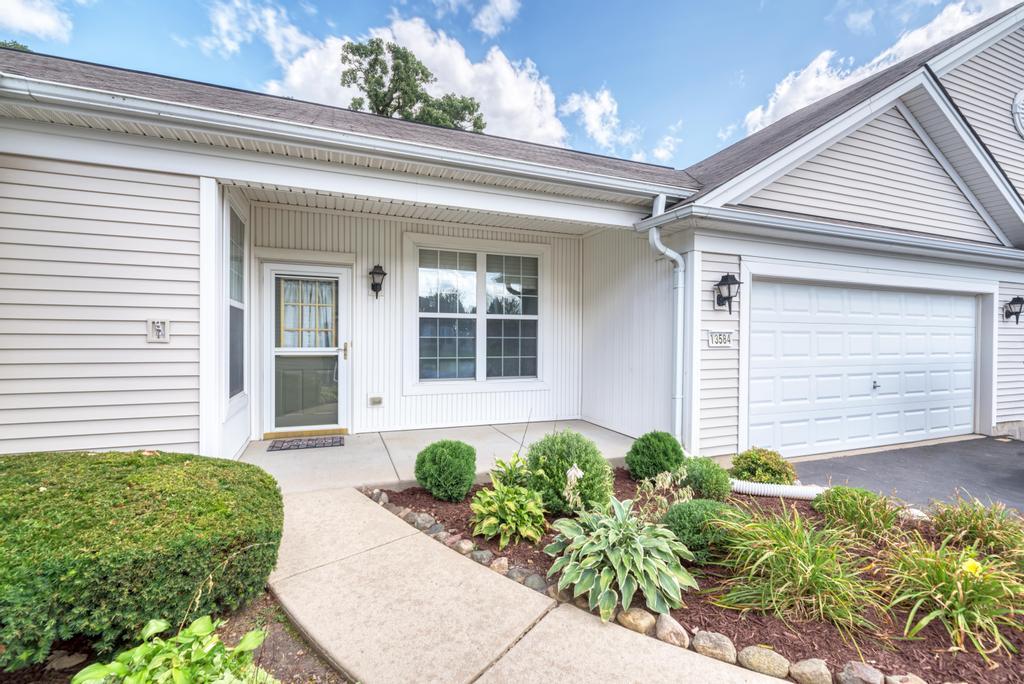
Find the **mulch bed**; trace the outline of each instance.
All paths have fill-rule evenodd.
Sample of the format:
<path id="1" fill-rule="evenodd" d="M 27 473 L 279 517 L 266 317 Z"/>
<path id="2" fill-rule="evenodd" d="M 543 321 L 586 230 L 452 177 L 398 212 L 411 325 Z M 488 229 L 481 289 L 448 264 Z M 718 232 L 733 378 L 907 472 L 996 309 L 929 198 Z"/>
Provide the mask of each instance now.
<path id="1" fill-rule="evenodd" d="M 846 641 L 835 626 L 823 622 L 789 623 L 777 617 L 756 613 L 744 613 L 714 605 L 714 596 L 721 592 L 725 576 L 713 566 L 691 568 L 702 590 L 685 594 L 686 607 L 672 611 L 673 617 L 692 632 L 698 629 L 726 634 L 740 648 L 750 645 L 768 645 L 793 662 L 807 658 L 823 658 L 835 672 L 848 661 L 861 659 L 887 674 L 913 673 L 929 682 L 1024 683 L 1024 668 L 1019 657 L 994 656 L 990 665 L 977 653 L 951 653 L 946 631 L 938 624 L 929 625 L 912 641 L 901 637 L 906 617 L 897 613 L 889 623 L 882 617 L 875 621 L 882 627 L 880 635 L 865 634 L 859 637 L 856 645 Z M 475 486 L 465 501 L 454 503 L 436 501 L 425 489 L 416 487 L 400 491 L 387 491 L 390 503 L 417 511 L 429 513 L 451 533 L 470 538 L 480 548 L 491 550 L 495 555 L 508 557 L 510 566 L 522 566 L 545 575 L 554 560 L 542 552 L 543 547 L 554 538 L 554 534 L 547 534 L 539 545 L 520 543 L 499 550 L 496 541 L 473 536 L 469 501 L 480 486 Z M 810 502 L 734 495 L 729 502 L 768 511 L 778 511 L 784 506 L 794 507 L 807 519 L 822 523 L 822 517 L 810 507 Z M 635 498 L 636 485 L 624 468 L 615 469 L 614 494 L 619 499 Z M 1024 652 L 1024 634 L 1017 632 L 1008 636 L 1017 649 Z M 928 539 L 936 536 L 927 524 L 914 524 Z"/>

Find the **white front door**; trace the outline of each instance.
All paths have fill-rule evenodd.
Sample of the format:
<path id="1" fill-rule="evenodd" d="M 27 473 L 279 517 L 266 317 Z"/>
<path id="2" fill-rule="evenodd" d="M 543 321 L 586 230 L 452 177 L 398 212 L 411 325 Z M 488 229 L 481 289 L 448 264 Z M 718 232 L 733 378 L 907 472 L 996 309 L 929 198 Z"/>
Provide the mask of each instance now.
<path id="1" fill-rule="evenodd" d="M 264 293 L 266 330 L 265 403 L 265 432 L 280 433 L 338 430 L 349 428 L 349 352 L 351 272 L 349 268 L 267 264 L 264 273 Z"/>
<path id="2" fill-rule="evenodd" d="M 974 430 L 975 296 L 878 290 L 756 280 L 751 289 L 749 352 L 749 445 L 777 449 L 786 457 L 876 446 L 970 433 Z"/>

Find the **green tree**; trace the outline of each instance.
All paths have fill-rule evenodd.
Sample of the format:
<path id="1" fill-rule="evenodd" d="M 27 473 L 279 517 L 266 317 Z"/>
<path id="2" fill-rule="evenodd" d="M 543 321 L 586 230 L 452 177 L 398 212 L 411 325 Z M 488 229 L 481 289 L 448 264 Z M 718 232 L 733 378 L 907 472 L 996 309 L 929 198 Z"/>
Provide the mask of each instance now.
<path id="1" fill-rule="evenodd" d="M 344 67 L 341 78 L 341 85 L 357 87 L 364 95 L 352 98 L 350 108 L 359 111 L 368 111 L 374 114 L 476 132 L 482 132 L 486 125 L 476 98 L 448 93 L 436 98 L 427 93 L 425 86 L 435 82 L 437 78 L 411 51 L 394 43 L 375 38 L 364 43 L 348 42 L 342 49 L 341 61 Z"/>
<path id="2" fill-rule="evenodd" d="M 5 48 L 23 51 L 27 52 L 31 52 L 28 46 L 15 40 L 2 40 L 0 43 L 0 48 Z"/>

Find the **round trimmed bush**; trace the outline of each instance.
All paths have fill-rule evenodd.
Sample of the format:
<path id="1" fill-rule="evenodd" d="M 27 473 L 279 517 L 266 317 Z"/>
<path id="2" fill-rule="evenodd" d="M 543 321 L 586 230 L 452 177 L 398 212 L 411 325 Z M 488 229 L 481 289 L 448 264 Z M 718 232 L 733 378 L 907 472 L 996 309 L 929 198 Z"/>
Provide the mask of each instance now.
<path id="1" fill-rule="evenodd" d="M 669 508 L 662 522 L 693 555 L 695 564 L 704 564 L 710 560 L 714 550 L 725 539 L 725 532 L 712 523 L 738 510 L 734 507 L 721 502 L 707 499 L 695 499 L 675 504 Z"/>
<path id="2" fill-rule="evenodd" d="M 418 483 L 431 493 L 436 499 L 446 501 L 462 501 L 467 496 L 474 482 L 476 470 L 475 449 L 468 444 L 455 440 L 440 440 L 429 445 L 417 455 L 414 474 Z"/>
<path id="3" fill-rule="evenodd" d="M 44 661 L 54 642 L 80 636 L 89 639 L 99 653 L 107 652 L 135 637 L 151 618 L 175 619 L 234 610 L 262 592 L 277 558 L 283 520 L 282 498 L 274 478 L 254 465 L 193 455 L 151 452 L 75 453 L 71 452 L 0 457 L 0 643 L 0 669 L 11 670 Z"/>
<path id="4" fill-rule="evenodd" d="M 530 473 L 530 488 L 541 493 L 546 511 L 558 514 L 570 514 L 574 512 L 564 496 L 567 483 L 567 471 L 575 464 L 583 473 L 576 486 L 584 509 L 604 509 L 609 503 L 612 492 L 612 473 L 610 467 L 592 441 L 571 430 L 546 435 L 529 447 L 527 462 Z"/>
<path id="5" fill-rule="evenodd" d="M 710 458 L 704 457 L 688 459 L 686 463 L 686 477 L 684 484 L 692 489 L 695 496 L 701 499 L 708 499 L 718 501 L 724 501 L 731 492 L 731 485 L 728 471 Z"/>
<path id="6" fill-rule="evenodd" d="M 758 447 L 754 447 L 733 457 L 731 473 L 734 478 L 752 482 L 789 485 L 794 483 L 796 476 L 795 469 L 778 452 Z"/>
<path id="7" fill-rule="evenodd" d="M 682 464 L 685 457 L 681 445 L 672 435 L 666 432 L 652 431 L 643 435 L 634 442 L 625 458 L 626 465 L 632 478 L 637 481 L 654 477 L 660 473 L 674 471 Z"/>

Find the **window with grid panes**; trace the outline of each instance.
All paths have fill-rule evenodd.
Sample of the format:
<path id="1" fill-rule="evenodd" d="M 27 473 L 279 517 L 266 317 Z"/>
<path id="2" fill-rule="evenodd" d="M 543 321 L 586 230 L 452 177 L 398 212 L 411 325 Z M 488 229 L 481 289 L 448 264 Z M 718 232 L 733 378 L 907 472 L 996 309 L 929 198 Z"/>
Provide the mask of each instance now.
<path id="1" fill-rule="evenodd" d="M 488 378 L 531 378 L 537 376 L 538 276 L 538 257 L 499 255 L 487 254 L 486 259 L 486 295 L 487 299 L 486 320 L 486 374 Z"/>
<path id="2" fill-rule="evenodd" d="M 477 258 L 476 253 L 421 249 L 419 253 L 418 285 L 419 335 L 419 379 L 424 380 L 471 380 L 476 378 Z"/>

